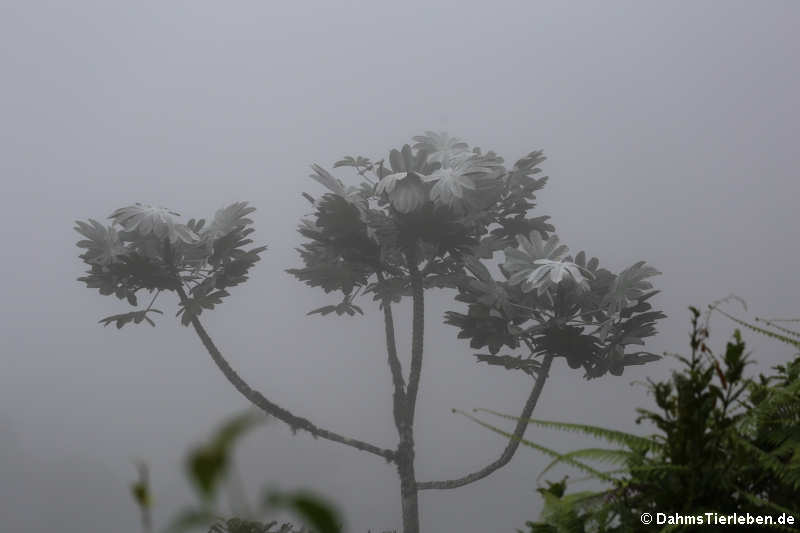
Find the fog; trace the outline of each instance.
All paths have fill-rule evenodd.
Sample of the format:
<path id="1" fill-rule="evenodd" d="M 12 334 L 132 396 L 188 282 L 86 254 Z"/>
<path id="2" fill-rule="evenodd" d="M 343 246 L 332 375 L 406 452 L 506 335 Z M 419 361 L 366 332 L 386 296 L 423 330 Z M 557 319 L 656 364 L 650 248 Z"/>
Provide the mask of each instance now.
<path id="1" fill-rule="evenodd" d="M 5 2 L 0 5 L 0 174 L 2 178 L 3 304 L 0 310 L 0 518 L 6 531 L 139 531 L 139 515 L 127 488 L 137 475 L 131 460 L 142 458 L 151 466 L 157 526 L 195 498 L 182 473 L 184 451 L 248 403 L 223 378 L 193 332 L 174 318 L 177 303 L 162 295 L 157 327 L 102 328 L 98 319 L 130 308 L 75 281 L 84 271 L 73 220 L 105 219 L 116 208 L 139 202 L 170 207 L 188 218 L 210 217 L 217 208 L 242 200 L 254 204 L 255 240 L 269 246 L 246 284 L 233 289 L 227 301 L 202 319 L 230 363 L 267 397 L 327 428 L 387 447 L 396 446 L 381 314 L 365 301 L 366 317 L 305 317 L 307 311 L 335 300 L 293 279 L 284 269 L 299 266 L 297 222 L 310 208 L 300 193 L 322 194 L 321 186 L 307 177 L 311 162 L 329 167 L 344 154 L 380 158 L 427 130 L 443 130 L 503 156 L 509 165 L 533 149 L 544 149 L 549 180 L 532 215 L 548 215 L 570 251 L 586 250 L 615 272 L 641 259 L 658 268 L 656 307 L 668 315 L 647 348 L 656 353 L 688 350 L 689 305 L 703 306 L 734 291 L 757 316 L 798 316 L 797 151 L 800 79 L 797 2 L 319 2 L 75 2 Z M 485 407 L 515 414 L 528 394 L 529 378 L 475 362 L 472 349 L 441 321 L 444 310 L 464 310 L 446 290 L 427 298 L 425 356 L 416 423 L 417 477 L 423 481 L 461 476 L 497 458 L 505 443 L 502 438 L 449 410 Z M 277 420 L 245 438 L 236 458 L 248 487 L 310 488 L 339 504 L 353 533 L 401 528 L 396 468 L 369 454 L 291 431 Z M 511 531 L 538 516 L 541 505 L 536 478 L 548 459 L 523 446 L 508 467 L 463 489 L 420 493 L 421 528 L 426 532 Z M 538 417 L 642 431 L 633 423 L 635 407 L 653 405 L 645 390 L 631 381 L 668 376 L 676 362 L 667 359 L 589 382 L 558 359 L 535 412 Z M 784 346 L 745 335 L 763 371 L 792 355 Z M 410 308 L 405 302 L 396 311 L 403 364 L 408 368 Z M 567 450 L 583 441 L 530 428 L 526 436 Z M 734 326 L 721 317 L 712 322 L 712 343 L 723 345 Z M 356 184 L 355 174 L 337 170 L 337 176 Z"/>

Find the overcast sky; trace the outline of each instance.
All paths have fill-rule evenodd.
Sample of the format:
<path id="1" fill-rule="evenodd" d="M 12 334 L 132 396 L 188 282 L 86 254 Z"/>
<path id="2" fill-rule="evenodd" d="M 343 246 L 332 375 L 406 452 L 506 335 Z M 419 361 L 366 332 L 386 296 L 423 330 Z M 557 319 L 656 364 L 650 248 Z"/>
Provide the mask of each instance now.
<path id="1" fill-rule="evenodd" d="M 323 192 L 307 175 L 312 162 L 328 166 L 345 154 L 379 158 L 428 129 L 444 130 L 513 161 L 534 149 L 544 149 L 549 180 L 532 215 L 550 215 L 561 239 L 574 253 L 584 248 L 614 272 L 642 259 L 659 269 L 657 305 L 669 315 L 648 348 L 656 352 L 687 350 L 688 305 L 702 306 L 733 291 L 747 300 L 754 315 L 798 316 L 798 281 L 797 151 L 800 83 L 800 3 L 792 1 L 598 2 L 111 2 L 0 2 L 0 174 L 3 183 L 0 339 L 0 516 L 10 531 L 111 531 L 138 531 L 137 512 L 128 494 L 133 458 L 145 458 L 152 467 L 159 525 L 193 497 L 181 474 L 183 453 L 223 418 L 248 406 L 212 363 L 192 331 L 174 319 L 175 302 L 164 298 L 158 327 L 101 328 L 98 318 L 127 310 L 125 303 L 89 290 L 75 280 L 83 272 L 73 220 L 106 217 L 117 207 L 139 202 L 167 206 L 189 217 L 210 217 L 217 208 L 242 199 L 255 205 L 256 239 L 270 246 L 248 281 L 214 312 L 202 315 L 211 334 L 233 365 L 269 398 L 327 427 L 392 448 L 396 442 L 380 315 L 372 305 L 361 319 L 306 317 L 304 312 L 331 301 L 283 272 L 298 265 L 296 221 L 309 210 L 300 192 Z M 445 291 L 428 299 L 426 348 L 416 437 L 419 481 L 460 476 L 496 458 L 504 444 L 500 437 L 449 411 L 451 407 L 519 411 L 530 386 L 525 377 L 475 363 L 468 345 L 440 320 L 445 309 L 464 309 Z M 246 439 L 238 457 L 247 485 L 313 488 L 341 505 L 355 533 L 400 527 L 399 485 L 394 468 L 371 455 L 292 432 L 275 422 Z M 523 447 L 508 468 L 462 490 L 421 493 L 421 522 L 426 532 L 511 531 L 539 515 L 535 478 L 548 460 Z M 669 359 L 590 382 L 558 360 L 537 408 L 537 417 L 634 429 L 634 409 L 651 401 L 633 379 L 666 377 L 676 363 Z M 749 336 L 762 370 L 790 357 L 789 349 Z M 531 429 L 527 436 L 568 449 L 579 441 Z M 733 326 L 718 317 L 711 335 L 722 347 Z M 410 309 L 401 305 L 397 328 L 405 333 Z"/>

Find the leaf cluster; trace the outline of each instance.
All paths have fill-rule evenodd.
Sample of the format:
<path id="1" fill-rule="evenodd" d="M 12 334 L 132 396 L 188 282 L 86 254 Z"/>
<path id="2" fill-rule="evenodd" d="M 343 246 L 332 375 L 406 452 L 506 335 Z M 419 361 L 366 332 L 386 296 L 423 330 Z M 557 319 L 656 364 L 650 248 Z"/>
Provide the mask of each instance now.
<path id="1" fill-rule="evenodd" d="M 539 477 L 558 464 L 568 464 L 610 484 L 611 488 L 599 492 L 566 494 L 565 487 L 544 489 L 545 507 L 540 521 L 527 523 L 531 532 L 598 531 L 642 531 L 650 530 L 639 523 L 639 516 L 644 512 L 688 515 L 702 512 L 768 514 L 788 513 L 797 516 L 800 494 L 800 355 L 785 365 L 775 366 L 773 375 L 748 378 L 743 373 L 750 360 L 738 329 L 719 357 L 712 351 L 708 342 L 708 323 L 700 324 L 698 309 L 692 308 L 691 356 L 675 356 L 683 367 L 668 380 L 648 383 L 658 410 L 638 409 L 639 420 L 653 424 L 658 432 L 648 438 L 595 426 L 531 420 L 533 424 L 565 431 L 576 431 L 622 447 L 582 449 L 563 454 L 532 443 L 524 442 L 555 457 Z M 586 462 L 598 461 L 622 467 L 608 472 L 598 470 Z"/>
<path id="2" fill-rule="evenodd" d="M 652 309 L 648 300 L 657 293 L 647 279 L 659 272 L 641 262 L 617 274 L 598 268 L 598 259 L 587 260 L 584 251 L 572 258 L 558 241 L 547 216 L 530 217 L 539 190 L 548 182 L 538 167 L 545 159 L 541 151 L 532 151 L 506 169 L 503 158 L 443 133 L 427 132 L 380 160 L 348 155 L 334 164 L 334 168 L 355 168 L 360 184 L 351 187 L 318 165 L 312 165 L 312 178 L 328 190 L 319 199 L 304 193 L 314 209 L 298 228 L 305 241 L 298 250 L 304 266 L 287 270 L 298 279 L 327 293 L 341 292 L 341 303 L 326 305 L 310 313 L 362 314 L 354 302 L 357 296 L 370 293 L 378 303 L 395 302 L 411 294 L 411 277 L 419 275 L 424 288 L 446 288 L 458 290 L 457 300 L 468 304 L 467 312 L 448 311 L 444 321 L 459 328 L 459 338 L 469 339 L 472 348 L 488 347 L 490 354 L 479 354 L 480 361 L 534 373 L 536 364 L 511 362 L 512 356 L 497 356 L 501 348 L 525 348 L 528 360 L 547 351 L 565 357 L 572 368 L 584 368 L 587 377 L 621 373 L 625 366 L 643 364 L 659 357 L 651 353 L 629 349 L 655 334 L 655 322 L 665 315 Z M 500 251 L 506 255 L 500 268 L 503 279 L 495 280 L 489 271 Z"/>
<path id="3" fill-rule="evenodd" d="M 488 347 L 490 354 L 477 354 L 480 361 L 510 368 L 522 368 L 518 363 L 509 366 L 510 356 L 497 354 L 503 347 L 515 350 L 523 346 L 528 349 L 527 361 L 546 352 L 565 359 L 571 368 L 584 368 L 586 378 L 595 378 L 606 374 L 621 375 L 626 366 L 643 364 L 659 359 L 657 355 L 641 350 L 628 351 L 631 346 L 644 345 L 646 338 L 656 334 L 655 323 L 666 315 L 653 309 L 649 299 L 658 293 L 646 279 L 658 273 L 643 262 L 637 263 L 617 275 L 600 267 L 596 257 L 587 261 L 585 252 L 581 251 L 574 257 L 564 257 L 566 246 L 559 245 L 557 235 L 543 240 L 540 233 L 534 231 L 529 239 L 518 235 L 519 248 L 505 249 L 506 261 L 500 264 L 501 280 L 496 280 L 487 268 L 476 261 L 468 262 L 470 277 L 461 285 L 457 299 L 468 304 L 468 313 L 447 312 L 446 322 L 460 329 L 459 337 L 469 339 L 471 348 Z"/>
<path id="4" fill-rule="evenodd" d="M 88 222 L 78 221 L 75 228 L 84 238 L 76 244 L 85 251 L 79 256 L 90 268 L 79 280 L 104 295 L 113 295 L 138 307 L 138 293 L 143 290 L 155 294 L 148 307 L 136 311 L 109 316 L 99 321 L 105 325 L 115 323 L 118 328 L 130 323 L 138 324 L 143 321 L 155 325 L 148 314 L 162 312 L 151 307 L 159 293 L 166 291 L 184 292 L 178 313 L 184 325 L 188 325 L 193 317 L 220 304 L 228 294 L 227 290 L 248 280 L 248 273 L 266 247 L 245 248 L 253 242 L 248 236 L 253 232 L 251 219 L 246 216 L 255 210 L 244 202 L 237 202 L 217 211 L 211 221 L 190 219 L 185 225 L 177 221 L 178 214 L 166 209 L 138 204 L 118 209 L 109 217 L 114 222 L 108 227 L 91 218 Z"/>

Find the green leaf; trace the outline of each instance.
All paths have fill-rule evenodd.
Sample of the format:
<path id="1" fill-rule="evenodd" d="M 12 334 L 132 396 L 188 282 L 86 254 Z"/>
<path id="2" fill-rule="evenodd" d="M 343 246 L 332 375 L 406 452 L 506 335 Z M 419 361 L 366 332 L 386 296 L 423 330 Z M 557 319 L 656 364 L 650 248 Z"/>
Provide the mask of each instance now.
<path id="1" fill-rule="evenodd" d="M 229 296 L 228 292 L 224 290 L 219 290 L 206 294 L 199 294 L 195 296 L 186 298 L 181 304 L 176 316 L 182 316 L 181 321 L 184 326 L 188 326 L 193 318 L 200 315 L 204 309 L 213 310 L 215 306 L 221 304 L 223 298 Z"/>
<path id="2" fill-rule="evenodd" d="M 293 493 L 271 492 L 266 495 L 265 502 L 267 506 L 291 510 L 311 526 L 316 533 L 341 533 L 341 521 L 336 510 L 329 504 L 313 494 L 303 491 Z"/>
<path id="3" fill-rule="evenodd" d="M 650 277 L 661 274 L 655 268 L 645 265 L 645 261 L 640 261 L 620 273 L 614 280 L 608 292 L 601 303 L 601 307 L 607 309 L 609 313 L 614 314 L 623 310 L 628 307 L 635 305 L 636 301 L 641 298 L 652 289 L 652 284 L 645 280 Z"/>
<path id="4" fill-rule="evenodd" d="M 248 410 L 229 419 L 223 423 L 212 437 L 211 441 L 213 445 L 222 449 L 227 453 L 231 453 L 231 447 L 240 439 L 250 431 L 264 424 L 269 419 L 264 415 L 258 411 Z"/>
<path id="5" fill-rule="evenodd" d="M 152 497 L 150 492 L 148 471 L 147 467 L 143 462 L 136 465 L 139 472 L 139 480 L 131 484 L 131 492 L 135 501 L 139 507 L 145 510 L 149 509 L 152 505 Z"/>
<path id="6" fill-rule="evenodd" d="M 116 229 L 112 227 L 106 227 L 95 220 L 89 218 L 89 224 L 81 221 L 76 221 L 76 231 L 88 239 L 77 242 L 77 246 L 88 250 L 80 257 L 87 263 L 92 264 L 107 265 L 114 262 L 119 257 L 125 255 L 128 251 L 123 244 Z"/>
<path id="7" fill-rule="evenodd" d="M 249 431 L 261 424 L 266 420 L 262 414 L 248 411 L 225 422 L 212 436 L 208 443 L 197 447 L 191 451 L 187 458 L 186 466 L 188 477 L 204 499 L 208 501 L 213 497 L 221 480 L 226 476 L 236 442 L 240 439 Z"/>
<path id="8" fill-rule="evenodd" d="M 219 482 L 226 473 L 229 462 L 229 457 L 225 454 L 223 450 L 213 446 L 205 446 L 194 449 L 189 455 L 187 462 L 187 470 L 189 477 L 204 499 L 209 500 L 212 498 Z"/>
<path id="9" fill-rule="evenodd" d="M 344 166 L 355 167 L 356 165 L 356 161 L 353 157 L 349 156 L 345 156 L 344 158 L 334 163 L 333 167 L 336 168 Z"/>
<path id="10" fill-rule="evenodd" d="M 135 232 L 144 237 L 152 234 L 161 240 L 167 238 L 172 244 L 181 241 L 187 243 L 195 242 L 199 237 L 186 226 L 175 222 L 173 217 L 179 214 L 162 207 L 155 207 L 137 203 L 134 205 L 121 208 L 114 211 L 109 218 L 129 232 Z"/>
<path id="11" fill-rule="evenodd" d="M 340 316 L 345 314 L 352 316 L 357 313 L 363 315 L 363 310 L 358 306 L 353 304 L 348 301 L 345 301 L 335 305 L 329 305 L 318 308 L 308 312 L 307 315 L 320 314 L 324 316 L 334 312 Z"/>
<path id="12" fill-rule="evenodd" d="M 315 314 L 320 314 L 325 316 L 337 310 L 338 305 L 325 305 L 327 306 L 320 307 L 308 312 L 307 315 L 308 316 Z"/>
<path id="13" fill-rule="evenodd" d="M 152 312 L 154 313 L 163 314 L 159 309 L 146 309 L 144 310 L 131 312 L 109 316 L 102 319 L 98 323 L 104 324 L 104 327 L 115 321 L 117 329 L 120 329 L 127 324 L 133 322 L 134 324 L 138 324 L 146 320 L 151 326 L 155 327 L 155 323 L 146 314 Z"/>
<path id="14" fill-rule="evenodd" d="M 253 207 L 249 206 L 247 202 L 236 202 L 224 208 L 217 210 L 211 222 L 202 233 L 203 239 L 209 242 L 216 240 L 237 230 L 239 230 L 253 223 L 253 221 L 246 216 L 257 210 Z"/>

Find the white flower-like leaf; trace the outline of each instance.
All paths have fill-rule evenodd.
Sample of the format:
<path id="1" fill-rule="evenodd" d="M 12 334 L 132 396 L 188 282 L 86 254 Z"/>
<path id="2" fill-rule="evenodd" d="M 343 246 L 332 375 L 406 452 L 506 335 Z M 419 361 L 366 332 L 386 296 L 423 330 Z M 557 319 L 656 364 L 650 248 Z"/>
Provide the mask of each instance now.
<path id="1" fill-rule="evenodd" d="M 349 202 L 361 206 L 364 202 L 361 194 L 361 190 L 354 186 L 345 187 L 342 181 L 337 178 L 321 166 L 313 163 L 311 166 L 315 173 L 308 176 L 325 186 L 331 192 L 343 198 Z"/>
<path id="2" fill-rule="evenodd" d="M 211 223 L 200 232 L 204 240 L 212 241 L 226 235 L 239 228 L 252 224 L 252 220 L 245 216 L 255 211 L 256 209 L 247 205 L 247 202 L 237 202 L 224 208 L 217 210 Z"/>
<path id="3" fill-rule="evenodd" d="M 162 207 L 155 207 L 138 203 L 134 205 L 121 208 L 113 212 L 109 218 L 113 219 L 115 224 L 118 224 L 128 232 L 137 232 L 142 236 L 154 235 L 160 239 L 168 238 L 171 243 L 181 241 L 185 243 L 191 243 L 197 240 L 198 236 L 186 226 L 175 221 L 173 216 L 180 216 L 179 214 Z"/>
<path id="4" fill-rule="evenodd" d="M 521 270 L 512 275 L 508 282 L 512 284 L 522 283 L 523 292 L 529 292 L 535 289 L 539 295 L 543 294 L 548 288 L 568 279 L 574 281 L 579 291 L 589 290 L 589 286 L 586 278 L 578 265 L 568 261 L 556 261 L 545 259 L 533 261 L 534 268 Z"/>
<path id="5" fill-rule="evenodd" d="M 430 195 L 432 201 L 437 204 L 452 207 L 456 204 L 458 200 L 463 200 L 465 190 L 476 190 L 476 185 L 471 177 L 462 173 L 459 168 L 446 167 L 435 171 L 424 178 L 426 182 L 434 182 Z"/>
<path id="6" fill-rule="evenodd" d="M 414 146 L 415 149 L 426 152 L 428 162 L 439 162 L 442 168 L 446 168 L 472 155 L 468 150 L 468 145 L 463 141 L 444 132 L 439 133 L 427 131 L 425 135 L 413 137 L 417 142 Z"/>
<path id="7" fill-rule="evenodd" d="M 428 196 L 426 188 L 418 176 L 412 172 L 398 172 L 384 177 L 377 185 L 376 192 L 380 195 L 386 193 L 391 204 L 398 212 L 406 214 L 414 211 L 420 208 L 427 200 Z"/>
<path id="8" fill-rule="evenodd" d="M 409 174 L 406 172 L 398 172 L 396 173 L 390 174 L 382 178 L 378 183 L 376 187 L 376 193 L 379 195 L 386 193 L 387 195 L 392 193 L 397 185 L 398 181 L 405 179 Z"/>
<path id="9" fill-rule="evenodd" d="M 97 220 L 90 219 L 89 224 L 77 220 L 75 230 L 88 239 L 78 241 L 77 246 L 88 249 L 82 256 L 87 263 L 106 265 L 114 262 L 117 257 L 125 255 L 127 251 L 120 239 L 117 230 L 112 227 L 107 227 L 101 224 Z"/>
<path id="10" fill-rule="evenodd" d="M 582 268 L 573 262 L 561 260 L 568 249 L 565 245 L 559 245 L 559 240 L 556 235 L 552 235 L 547 239 L 543 239 L 538 231 L 532 231 L 527 239 L 524 235 L 517 235 L 518 248 L 506 248 L 505 252 L 506 260 L 502 267 L 510 274 L 509 282 L 513 285 L 522 284 L 523 292 L 529 292 L 536 289 L 539 295 L 546 292 L 548 288 L 566 279 L 571 279 L 581 291 L 590 289 Z"/>

